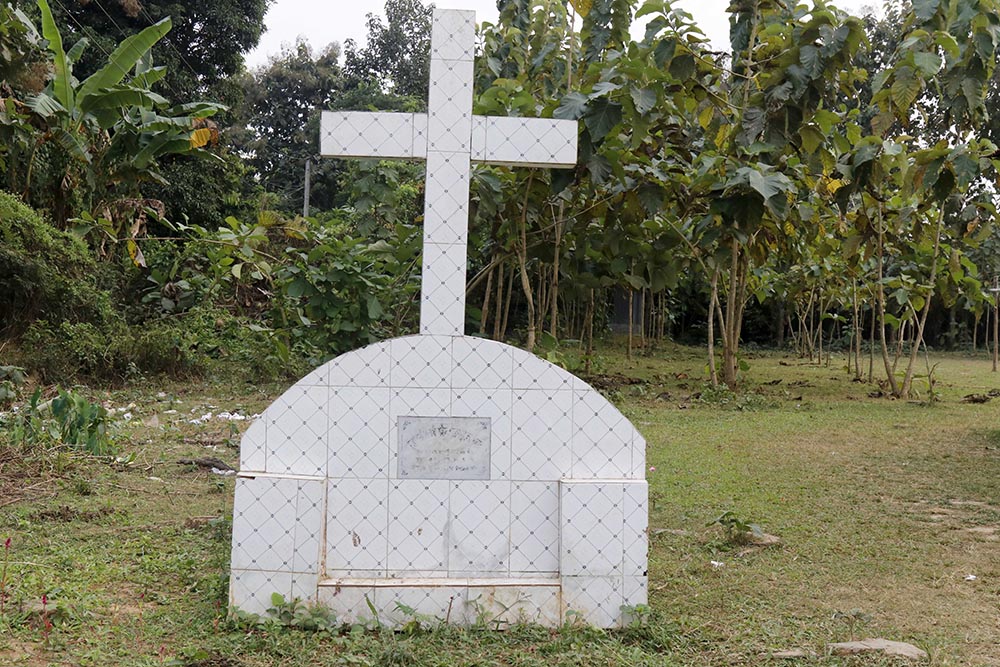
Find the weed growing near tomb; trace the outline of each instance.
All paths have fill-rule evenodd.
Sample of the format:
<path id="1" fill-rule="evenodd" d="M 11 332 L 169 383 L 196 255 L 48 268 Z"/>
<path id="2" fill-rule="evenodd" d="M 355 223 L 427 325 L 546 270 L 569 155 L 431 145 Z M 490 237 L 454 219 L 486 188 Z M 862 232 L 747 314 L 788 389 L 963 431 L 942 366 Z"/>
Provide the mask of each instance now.
<path id="1" fill-rule="evenodd" d="M 717 525 L 723 528 L 726 542 L 731 545 L 741 546 L 749 543 L 755 537 L 762 537 L 764 533 L 760 526 L 755 523 L 751 523 L 742 519 L 731 510 L 725 512 L 712 521 L 707 523 L 705 527 L 709 527 Z"/>

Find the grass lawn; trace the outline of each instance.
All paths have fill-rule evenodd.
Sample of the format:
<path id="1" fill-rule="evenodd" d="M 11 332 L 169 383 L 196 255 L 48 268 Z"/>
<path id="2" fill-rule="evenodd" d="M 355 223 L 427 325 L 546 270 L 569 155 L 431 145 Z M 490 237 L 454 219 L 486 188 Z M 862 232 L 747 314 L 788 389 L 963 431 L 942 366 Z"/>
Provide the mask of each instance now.
<path id="1" fill-rule="evenodd" d="M 175 462 L 182 457 L 214 456 L 235 464 L 241 422 L 188 423 L 207 412 L 259 413 L 284 387 L 211 382 L 144 384 L 111 393 L 82 390 L 132 414 L 115 428 L 123 452 L 135 460 L 114 465 L 66 453 L 25 453 L 0 443 L 0 547 L 8 535 L 4 612 L 0 617 L 0 665 L 198 665 L 202 667 L 297 665 L 546 665 L 738 665 L 789 664 L 766 656 L 770 651 L 803 647 L 820 655 L 795 664 L 850 665 L 909 664 L 892 658 L 826 658 L 826 642 L 878 636 L 913 643 L 930 652 L 932 665 L 1000 665 L 1000 398 L 981 405 L 961 403 L 963 395 L 1000 389 L 1000 375 L 991 373 L 987 357 L 936 356 L 938 401 L 930 404 L 868 397 L 874 386 L 852 382 L 836 358 L 830 369 L 780 355 L 751 356 L 745 395 L 704 391 L 704 361 L 700 350 L 666 346 L 628 361 L 618 352 L 604 350 L 601 370 L 644 381 L 611 388 L 613 396 L 647 439 L 651 499 L 650 616 L 647 626 L 606 633 L 588 628 L 515 628 L 505 632 L 425 626 L 408 633 L 366 632 L 320 635 L 282 628 L 249 629 L 225 618 L 233 480 Z M 782 538 L 782 546 L 752 549 L 729 545 L 719 527 L 705 525 L 727 510 Z"/>

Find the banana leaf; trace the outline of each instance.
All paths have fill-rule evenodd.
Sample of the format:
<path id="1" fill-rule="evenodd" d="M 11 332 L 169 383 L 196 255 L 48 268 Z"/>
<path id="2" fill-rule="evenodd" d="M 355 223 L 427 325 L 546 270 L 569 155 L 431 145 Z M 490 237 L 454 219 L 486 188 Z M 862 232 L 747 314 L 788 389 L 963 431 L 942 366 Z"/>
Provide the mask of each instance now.
<path id="1" fill-rule="evenodd" d="M 37 0 L 42 16 L 42 36 L 49 42 L 48 47 L 53 55 L 54 78 L 52 82 L 53 94 L 57 101 L 66 109 L 72 109 L 74 105 L 74 90 L 72 84 L 71 68 L 63 46 L 62 36 L 55 22 L 49 6 L 46 0 Z"/>
<path id="2" fill-rule="evenodd" d="M 78 90 L 81 98 L 95 94 L 102 89 L 110 88 L 117 85 L 127 76 L 129 72 L 143 57 L 171 28 L 171 21 L 168 17 L 145 29 L 140 32 L 125 39 L 110 56 L 107 63 L 99 70 L 85 80 Z"/>

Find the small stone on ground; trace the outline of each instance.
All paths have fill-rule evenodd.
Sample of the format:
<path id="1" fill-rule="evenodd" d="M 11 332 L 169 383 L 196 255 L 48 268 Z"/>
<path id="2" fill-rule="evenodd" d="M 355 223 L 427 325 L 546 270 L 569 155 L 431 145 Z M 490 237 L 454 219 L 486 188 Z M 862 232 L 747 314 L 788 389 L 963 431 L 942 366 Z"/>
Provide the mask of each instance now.
<path id="1" fill-rule="evenodd" d="M 828 649 L 831 654 L 839 656 L 844 656 L 877 653 L 882 653 L 886 655 L 903 657 L 920 660 L 927 659 L 928 653 L 911 644 L 887 640 L 882 638 L 869 638 L 864 640 L 829 644 Z"/>

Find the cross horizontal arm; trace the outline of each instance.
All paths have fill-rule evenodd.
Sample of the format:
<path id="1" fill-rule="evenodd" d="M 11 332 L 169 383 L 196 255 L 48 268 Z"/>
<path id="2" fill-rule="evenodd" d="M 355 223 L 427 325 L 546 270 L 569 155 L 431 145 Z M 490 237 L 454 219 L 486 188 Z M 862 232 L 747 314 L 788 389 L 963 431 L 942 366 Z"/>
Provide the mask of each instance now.
<path id="1" fill-rule="evenodd" d="M 474 116 L 472 125 L 471 162 L 527 167 L 572 168 L 577 162 L 577 123 L 573 121 L 535 118 Z M 374 112 L 323 112 L 321 123 L 321 154 L 328 157 L 426 159 L 428 150 L 427 129 L 427 114 Z"/>
<path id="2" fill-rule="evenodd" d="M 474 116 L 472 131 L 472 162 L 502 165 L 516 167 L 573 168 L 577 161 L 578 125 L 575 121 L 539 118 Z"/>
<path id="3" fill-rule="evenodd" d="M 321 132 L 320 151 L 323 156 L 347 158 L 366 158 L 425 159 L 427 152 L 427 114 L 379 112 L 336 112 L 324 111 L 321 117 Z"/>

